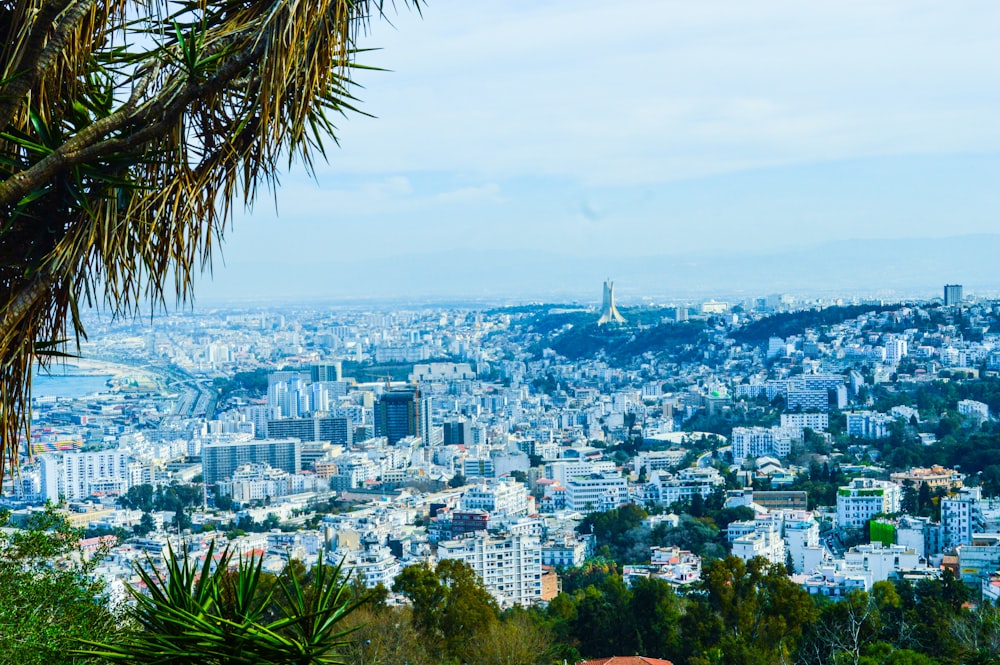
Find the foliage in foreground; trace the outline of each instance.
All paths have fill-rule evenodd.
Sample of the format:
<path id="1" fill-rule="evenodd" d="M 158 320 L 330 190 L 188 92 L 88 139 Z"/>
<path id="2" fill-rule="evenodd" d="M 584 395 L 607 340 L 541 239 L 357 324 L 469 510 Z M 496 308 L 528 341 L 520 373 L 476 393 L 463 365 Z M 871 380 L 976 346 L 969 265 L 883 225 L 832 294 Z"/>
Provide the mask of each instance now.
<path id="1" fill-rule="evenodd" d="M 214 542 L 206 553 L 202 567 L 190 562 L 185 549 L 178 557 L 171 551 L 166 561 L 166 571 L 138 569 L 144 591 L 129 587 L 136 604 L 129 612 L 139 627 L 108 642 L 90 642 L 84 653 L 123 663 L 187 663 L 203 665 L 274 664 L 317 665 L 341 662 L 339 651 L 347 644 L 350 630 L 343 627 L 342 620 L 358 607 L 339 567 L 330 567 L 320 563 L 313 567 L 311 583 L 305 588 L 293 570 L 270 585 L 262 572 L 262 559 L 251 556 L 233 561 L 232 552 L 227 550 L 216 556 Z"/>
<path id="2" fill-rule="evenodd" d="M 84 335 L 78 304 L 104 304 L 113 315 L 135 313 L 144 302 L 163 305 L 170 294 L 187 301 L 196 274 L 208 264 L 236 205 L 251 205 L 262 187 L 274 188 L 284 160 L 299 159 L 308 169 L 335 135 L 334 118 L 355 110 L 351 74 L 360 34 L 383 7 L 379 0 L 220 0 L 12 0 L 0 2 L 0 435 L 0 469 L 16 462 L 16 440 L 29 426 L 30 380 L 35 362 L 46 362 L 67 337 Z"/>
<path id="3" fill-rule="evenodd" d="M 25 529 L 0 531 L 0 662 L 24 665 L 58 665 L 76 662 L 68 653 L 78 639 L 107 639 L 115 628 L 117 618 L 102 601 L 102 587 L 87 578 L 92 565 L 84 561 L 77 546 L 80 536 L 79 530 L 70 528 L 64 518 L 50 505 L 46 510 L 31 517 Z M 7 514 L 0 517 L 0 527 L 7 524 Z"/>

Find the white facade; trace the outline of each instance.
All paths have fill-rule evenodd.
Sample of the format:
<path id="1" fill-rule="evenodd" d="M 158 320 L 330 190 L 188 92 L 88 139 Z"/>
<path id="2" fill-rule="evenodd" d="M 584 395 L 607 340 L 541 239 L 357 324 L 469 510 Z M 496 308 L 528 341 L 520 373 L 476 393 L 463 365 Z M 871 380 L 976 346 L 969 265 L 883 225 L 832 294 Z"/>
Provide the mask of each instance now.
<path id="1" fill-rule="evenodd" d="M 908 355 L 908 345 L 906 339 L 895 338 L 891 338 L 886 341 L 885 347 L 886 351 L 886 363 L 893 365 L 897 365 L 902 359 Z"/>
<path id="2" fill-rule="evenodd" d="M 795 572 L 800 573 L 811 572 L 809 569 L 812 558 L 811 554 L 820 546 L 818 522 L 809 513 L 799 513 L 786 516 L 783 522 L 783 535 L 787 551 Z"/>
<path id="3" fill-rule="evenodd" d="M 321 491 L 329 488 L 329 481 L 312 474 L 289 474 L 282 470 L 273 468 L 266 464 L 248 464 L 239 468 L 229 480 L 217 483 L 217 492 L 223 496 L 230 496 L 233 501 L 241 504 L 264 500 L 271 497 L 277 497 L 300 493 Z"/>
<path id="4" fill-rule="evenodd" d="M 989 418 L 989 409 L 987 404 L 973 400 L 960 400 L 957 404 L 957 410 L 961 415 L 970 417 L 980 422 Z"/>
<path id="5" fill-rule="evenodd" d="M 785 563 L 785 545 L 778 528 L 773 524 L 768 528 L 757 527 L 754 531 L 738 537 L 732 543 L 732 555 L 747 561 L 757 557 L 762 557 L 773 563 Z"/>
<path id="6" fill-rule="evenodd" d="M 765 456 L 786 457 L 790 454 L 793 435 L 792 431 L 779 427 L 766 428 L 762 427 L 735 427 L 732 432 L 731 442 L 733 459 L 735 464 L 740 465 L 747 459 Z"/>
<path id="7" fill-rule="evenodd" d="M 438 546 L 438 559 L 459 559 L 469 565 L 482 581 L 485 587 L 503 608 L 514 605 L 528 606 L 541 601 L 541 547 L 537 537 L 523 535 L 493 536 L 481 531 L 461 539 L 441 542 Z"/>
<path id="8" fill-rule="evenodd" d="M 807 413 L 782 413 L 780 417 L 780 424 L 781 428 L 800 432 L 806 428 L 816 431 L 825 431 L 829 425 L 829 415 L 826 413 L 811 412 Z"/>
<path id="9" fill-rule="evenodd" d="M 942 545 L 945 550 L 950 550 L 958 546 L 971 543 L 973 534 L 982 531 L 984 527 L 984 520 L 981 507 L 982 500 L 980 487 L 968 487 L 962 489 L 955 497 L 941 498 L 941 513 Z"/>
<path id="10" fill-rule="evenodd" d="M 725 485 L 725 480 L 716 469 L 709 467 L 704 468 L 694 467 L 679 470 L 675 476 L 663 471 L 655 471 L 651 474 L 648 486 L 656 502 L 668 505 L 679 502 L 684 503 L 690 502 L 696 493 L 705 498 L 709 497 L 716 489 Z"/>
<path id="11" fill-rule="evenodd" d="M 461 504 L 461 511 L 483 510 L 487 512 L 493 517 L 509 517 L 524 516 L 529 514 L 529 497 L 527 489 L 522 483 L 509 479 L 486 481 L 469 489 L 462 495 Z"/>
<path id="12" fill-rule="evenodd" d="M 851 571 L 863 571 L 870 574 L 872 582 L 886 581 L 892 573 L 907 570 L 926 568 L 926 564 L 922 561 L 916 551 L 901 545 L 893 545 L 885 546 L 878 542 L 854 546 L 844 554 L 845 569 Z"/>
<path id="13" fill-rule="evenodd" d="M 128 489 L 129 470 L 128 465 L 128 454 L 116 450 L 81 453 L 67 453 L 62 458 L 62 485 L 59 491 L 62 497 L 68 500 L 83 499 L 95 493 L 124 494 Z"/>
<path id="14" fill-rule="evenodd" d="M 575 476 L 568 479 L 566 483 L 566 509 L 582 512 L 604 511 L 616 508 L 628 502 L 628 485 L 626 479 L 613 473 L 596 473 L 585 476 Z"/>
<path id="15" fill-rule="evenodd" d="M 850 436 L 866 439 L 884 439 L 890 436 L 889 425 L 894 419 L 886 414 L 866 411 L 860 412 L 851 412 L 846 414 L 846 433 Z"/>
<path id="16" fill-rule="evenodd" d="M 847 486 L 838 488 L 837 505 L 837 524 L 842 527 L 861 528 L 877 514 L 892 514 L 900 511 L 901 487 L 895 483 L 864 478 L 856 478 Z"/>

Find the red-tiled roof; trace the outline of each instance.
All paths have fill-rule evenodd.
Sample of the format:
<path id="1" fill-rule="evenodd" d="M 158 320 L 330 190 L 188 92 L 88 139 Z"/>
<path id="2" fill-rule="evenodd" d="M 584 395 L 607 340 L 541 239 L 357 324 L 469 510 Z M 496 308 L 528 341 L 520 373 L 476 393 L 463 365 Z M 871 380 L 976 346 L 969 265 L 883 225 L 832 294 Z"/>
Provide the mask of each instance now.
<path id="1" fill-rule="evenodd" d="M 641 656 L 614 656 L 607 658 L 583 661 L 577 665 L 673 665 L 672 661 Z"/>

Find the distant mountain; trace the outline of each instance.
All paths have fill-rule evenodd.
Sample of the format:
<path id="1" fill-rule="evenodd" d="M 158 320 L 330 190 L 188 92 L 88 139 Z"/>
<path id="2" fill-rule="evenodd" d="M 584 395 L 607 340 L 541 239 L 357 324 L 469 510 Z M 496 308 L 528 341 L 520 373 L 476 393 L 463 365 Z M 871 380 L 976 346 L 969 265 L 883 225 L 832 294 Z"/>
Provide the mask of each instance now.
<path id="1" fill-rule="evenodd" d="M 682 255 L 602 259 L 539 251 L 443 251 L 373 260 L 348 260 L 317 264 L 286 262 L 241 264 L 237 257 L 225 266 L 217 265 L 213 280 L 205 279 L 197 291 L 200 302 L 215 302 L 227 300 L 392 299 L 500 301 L 600 301 L 602 280 L 614 278 L 618 297 L 624 304 L 638 304 L 643 296 L 663 300 L 713 297 L 719 299 L 786 293 L 800 296 L 865 294 L 892 297 L 931 297 L 940 294 L 943 283 L 963 283 L 967 293 L 996 294 L 1000 289 L 1000 234 L 949 237 L 837 241 L 804 248 L 766 253 Z"/>

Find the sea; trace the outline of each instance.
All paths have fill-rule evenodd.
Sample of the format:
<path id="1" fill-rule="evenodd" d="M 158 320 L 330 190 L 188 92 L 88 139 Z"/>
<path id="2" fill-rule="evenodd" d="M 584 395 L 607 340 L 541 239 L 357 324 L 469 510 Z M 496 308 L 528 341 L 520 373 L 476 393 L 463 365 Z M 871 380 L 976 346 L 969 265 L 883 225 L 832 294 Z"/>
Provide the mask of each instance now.
<path id="1" fill-rule="evenodd" d="M 112 374 L 100 374 L 78 373 L 57 369 L 50 374 L 43 370 L 36 370 L 32 384 L 32 396 L 36 398 L 49 397 L 78 398 L 96 393 L 109 392 L 108 380 L 112 378 Z"/>

